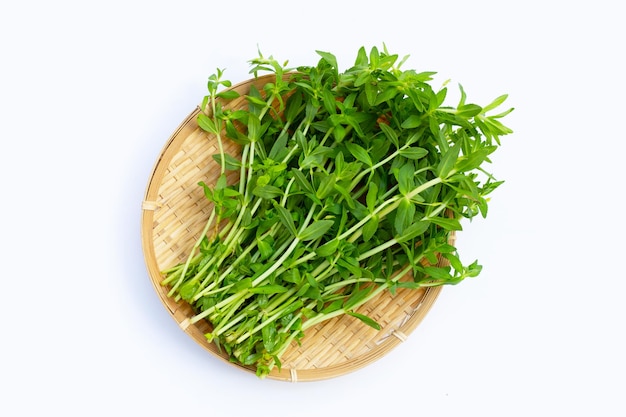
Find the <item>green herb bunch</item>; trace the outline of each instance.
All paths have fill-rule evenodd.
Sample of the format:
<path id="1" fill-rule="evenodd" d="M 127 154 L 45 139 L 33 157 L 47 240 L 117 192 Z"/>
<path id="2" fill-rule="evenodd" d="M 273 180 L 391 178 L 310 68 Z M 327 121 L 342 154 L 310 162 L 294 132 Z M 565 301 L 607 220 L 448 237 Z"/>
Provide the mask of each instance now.
<path id="1" fill-rule="evenodd" d="M 221 70 L 209 77 L 208 92 L 197 120 L 200 127 L 218 139 L 219 153 L 214 156 L 222 171 L 215 186 L 199 183 L 213 208 L 201 237 L 185 262 L 164 271 L 163 285 L 168 287 L 170 296 L 190 302 L 196 313 L 189 321 L 209 320 L 213 330 L 205 336 L 226 352 L 233 362 L 255 367 L 258 377 L 265 377 L 276 367 L 281 368 L 281 356 L 291 344 L 300 341 L 307 329 L 338 315 L 348 314 L 377 329 L 379 324 L 354 310 L 383 291 L 453 284 L 478 275 L 482 267 L 475 261 L 464 265 L 449 236 L 462 228 L 461 220 L 488 215 L 488 195 L 501 184 L 483 167 L 500 144 L 500 137 L 512 132 L 499 120 L 512 110 L 487 115 L 507 99 L 504 94 L 485 107 L 468 103 L 462 86 L 457 106 L 444 106 L 447 86 L 435 91 L 429 83 L 435 73 L 400 69 L 406 59 L 374 47 L 369 52 L 360 47 L 354 66 L 340 73 L 335 55 L 320 51 L 317 66 L 291 68 L 261 54 L 251 61 L 251 74 L 270 73 L 276 76 L 261 89 L 252 87 L 246 98 L 247 109 L 228 110 L 223 104 L 239 96 Z M 226 139 L 241 144 L 241 155 L 227 155 L 222 145 Z M 238 170 L 239 181 L 228 185 L 226 173 Z M 437 266 L 442 257 L 448 266 Z"/>

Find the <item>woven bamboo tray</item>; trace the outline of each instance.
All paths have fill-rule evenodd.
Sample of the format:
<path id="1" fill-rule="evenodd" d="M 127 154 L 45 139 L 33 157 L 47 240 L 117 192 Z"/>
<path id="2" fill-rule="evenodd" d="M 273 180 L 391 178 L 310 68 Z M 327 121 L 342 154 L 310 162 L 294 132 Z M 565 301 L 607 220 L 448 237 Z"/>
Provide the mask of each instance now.
<path id="1" fill-rule="evenodd" d="M 233 364 L 213 343 L 208 343 L 204 335 L 211 330 L 210 325 L 203 321 L 188 326 L 186 320 L 194 314 L 186 302 L 176 302 L 167 296 L 167 289 L 160 285 L 163 270 L 185 260 L 189 250 L 199 237 L 210 213 L 211 207 L 197 183 L 202 179 L 210 186 L 214 184 L 219 174 L 219 166 L 211 156 L 218 152 L 216 139 L 197 127 L 196 118 L 201 110 L 197 108 L 190 113 L 168 140 L 158 158 L 148 183 L 142 206 L 141 233 L 144 256 L 150 279 L 163 304 L 174 319 L 188 335 L 210 353 L 236 367 L 254 373 L 255 369 Z M 338 317 L 307 330 L 300 346 L 294 344 L 282 358 L 282 370 L 273 369 L 268 378 L 286 381 L 314 381 L 336 377 L 359 369 L 384 356 L 409 336 L 424 318 L 441 291 L 441 286 L 417 290 L 400 289 L 394 296 L 385 292 L 361 307 L 358 312 L 370 316 L 382 326 L 379 331 L 350 316 Z M 268 75 L 245 81 L 231 87 L 242 95 L 247 94 L 252 83 L 260 90 L 274 75 Z M 247 104 L 244 97 L 227 102 L 227 108 L 244 108 Z M 238 145 L 228 141 L 224 143 L 225 152 L 235 155 L 239 153 Z M 236 182 L 238 173 L 234 172 L 228 180 Z"/>

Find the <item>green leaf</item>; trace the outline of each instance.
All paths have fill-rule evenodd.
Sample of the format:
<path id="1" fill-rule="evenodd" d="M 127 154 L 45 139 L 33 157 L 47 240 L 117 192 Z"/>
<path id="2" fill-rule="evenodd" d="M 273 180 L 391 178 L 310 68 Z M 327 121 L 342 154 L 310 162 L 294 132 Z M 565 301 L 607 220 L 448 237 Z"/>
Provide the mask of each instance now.
<path id="1" fill-rule="evenodd" d="M 415 173 L 413 165 L 411 163 L 407 163 L 401 167 L 397 172 L 397 178 L 399 190 L 402 195 L 406 195 L 412 191 L 415 187 L 414 173 Z"/>
<path id="2" fill-rule="evenodd" d="M 322 57 L 332 68 L 338 68 L 336 57 L 331 53 L 318 50 L 315 52 Z"/>
<path id="3" fill-rule="evenodd" d="M 276 140 L 273 144 L 268 154 L 268 158 L 272 160 L 276 160 L 278 155 L 285 149 L 289 137 L 286 132 L 283 132 Z"/>
<path id="4" fill-rule="evenodd" d="M 456 164 L 461 147 L 461 142 L 459 142 L 445 152 L 441 158 L 438 164 L 436 169 L 438 177 L 442 179 L 446 179 Z"/>
<path id="5" fill-rule="evenodd" d="M 477 276 L 481 273 L 482 269 L 482 265 L 481 265 L 477 263 L 479 262 L 475 261 L 467 267 L 467 272 L 469 277 L 475 277 Z"/>
<path id="6" fill-rule="evenodd" d="M 434 110 L 442 105 L 447 95 L 447 88 L 445 87 L 432 96 L 431 95 L 431 99 L 429 103 L 429 110 Z"/>
<path id="7" fill-rule="evenodd" d="M 363 67 L 367 66 L 368 62 L 368 59 L 366 50 L 364 47 L 360 47 L 358 51 L 357 56 L 355 62 L 355 66 L 358 67 Z"/>
<path id="8" fill-rule="evenodd" d="M 444 135 L 440 126 L 440 121 L 434 117 L 429 118 L 429 128 L 435 139 L 437 144 L 439 147 L 442 154 L 446 152 L 449 148 L 449 145 Z"/>
<path id="9" fill-rule="evenodd" d="M 374 46 L 374 47 L 371 48 L 370 53 L 370 68 L 375 69 L 377 69 L 379 66 L 380 52 L 379 54 L 378 48 Z"/>
<path id="10" fill-rule="evenodd" d="M 256 179 L 256 185 L 257 187 L 261 187 L 269 184 L 271 180 L 271 176 L 267 173 L 265 173 L 265 174 L 257 176 Z"/>
<path id="11" fill-rule="evenodd" d="M 398 235 L 402 236 L 407 228 L 413 223 L 413 219 L 416 211 L 415 206 L 412 202 L 405 198 L 403 198 L 400 203 L 397 209 L 394 224 L 395 230 Z"/>
<path id="12" fill-rule="evenodd" d="M 397 288 L 402 288 L 417 289 L 422 287 L 422 284 L 412 281 L 403 281 L 401 282 L 397 282 L 396 285 Z"/>
<path id="13" fill-rule="evenodd" d="M 497 146 L 486 146 L 488 147 L 481 148 L 473 152 L 468 156 L 459 158 L 455 167 L 456 172 L 466 172 L 480 167 L 484 163 L 488 156 L 496 150 Z"/>
<path id="14" fill-rule="evenodd" d="M 368 185 L 368 191 L 366 197 L 366 206 L 370 213 L 374 211 L 376 207 L 376 203 L 378 198 L 378 192 L 379 188 L 377 184 L 374 182 L 370 182 Z"/>
<path id="15" fill-rule="evenodd" d="M 348 311 L 347 314 L 360 320 L 367 325 L 377 330 L 380 330 L 381 328 L 380 324 L 378 323 L 373 319 L 368 316 L 358 313 L 352 311 Z"/>
<path id="16" fill-rule="evenodd" d="M 356 133 L 358 137 L 365 137 L 365 133 L 363 131 L 361 127 L 360 122 L 361 121 L 359 117 L 354 116 L 350 115 L 352 116 L 346 116 L 346 122 L 349 126 L 353 128 L 354 132 Z"/>
<path id="17" fill-rule="evenodd" d="M 376 87 L 373 82 L 368 82 L 371 77 L 367 76 L 365 80 L 363 81 L 363 85 L 367 101 L 369 106 L 373 106 L 375 102 L 378 92 Z"/>
<path id="18" fill-rule="evenodd" d="M 495 115 L 492 115 L 486 116 L 490 119 L 497 119 L 502 118 L 507 115 L 513 111 L 514 111 L 514 108 L 510 108 L 508 109 Z M 508 129 L 509 133 L 512 133 L 512 130 Z"/>
<path id="19" fill-rule="evenodd" d="M 226 132 L 227 137 L 229 138 L 234 142 L 242 146 L 251 143 L 248 137 L 237 129 L 234 124 L 231 120 L 226 120 L 225 126 Z"/>
<path id="20" fill-rule="evenodd" d="M 286 228 L 292 236 L 296 237 L 297 232 L 293 218 L 288 210 L 284 207 L 275 202 L 275 200 L 271 200 L 274 201 L 274 206 L 279 216 L 280 221 Z"/>
<path id="21" fill-rule="evenodd" d="M 418 160 L 422 158 L 428 154 L 428 150 L 420 147 L 408 147 L 410 148 L 401 149 L 399 152 L 400 155 L 413 160 Z"/>
<path id="22" fill-rule="evenodd" d="M 456 115 L 460 117 L 466 118 L 470 118 L 477 115 L 481 113 L 483 109 L 479 106 L 475 104 L 466 104 L 457 108 Z"/>
<path id="23" fill-rule="evenodd" d="M 213 193 L 211 189 L 205 182 L 201 181 L 197 183 L 199 184 L 198 185 L 202 187 L 206 199 L 210 201 L 214 201 L 214 198 Z"/>
<path id="24" fill-rule="evenodd" d="M 323 314 L 328 314 L 338 310 L 342 308 L 343 302 L 341 299 L 338 299 L 333 301 L 324 308 L 320 313 Z"/>
<path id="25" fill-rule="evenodd" d="M 346 253 L 344 250 L 343 256 L 338 259 L 336 264 L 337 268 L 340 272 L 346 272 L 349 274 L 343 276 L 346 277 L 350 275 L 356 277 L 360 277 L 364 275 L 364 271 L 361 267 L 358 260 L 355 257 L 346 255 Z"/>
<path id="26" fill-rule="evenodd" d="M 380 105 L 380 104 L 391 100 L 392 99 L 400 92 L 397 87 L 393 86 L 394 87 L 389 87 L 384 89 L 381 93 L 379 93 L 374 103 L 375 106 Z"/>
<path id="27" fill-rule="evenodd" d="M 233 90 L 226 90 L 216 94 L 216 97 L 226 100 L 231 100 L 240 97 L 240 95 L 237 91 Z"/>
<path id="28" fill-rule="evenodd" d="M 458 231 L 462 230 L 462 226 L 459 220 L 454 218 L 432 217 L 434 218 L 428 218 L 429 221 L 447 230 L 452 231 Z"/>
<path id="29" fill-rule="evenodd" d="M 251 114 L 253 114 L 256 112 L 255 108 L 262 108 L 266 106 L 267 104 L 263 99 L 258 96 L 250 94 L 246 96 L 246 98 L 250 104 L 251 106 Z M 251 92 L 253 91 L 251 88 Z"/>
<path id="30" fill-rule="evenodd" d="M 316 195 L 318 199 L 322 200 L 329 196 L 334 191 L 334 186 L 336 182 L 336 175 L 337 174 L 333 173 L 329 175 L 325 175 L 322 179 L 315 195 Z"/>
<path id="31" fill-rule="evenodd" d="M 274 252 L 274 250 L 268 239 L 262 239 L 262 240 L 257 238 L 257 246 L 261 255 L 261 259 L 266 259 L 270 257 Z"/>
<path id="32" fill-rule="evenodd" d="M 385 47 L 385 53 L 381 57 L 380 63 L 379 64 L 379 68 L 383 70 L 387 71 L 391 70 L 395 62 L 397 61 L 398 55 L 394 54 L 388 54 Z"/>
<path id="33" fill-rule="evenodd" d="M 375 234 L 378 229 L 379 222 L 379 218 L 376 214 L 366 222 L 362 229 L 362 237 L 365 242 L 369 241 Z"/>
<path id="34" fill-rule="evenodd" d="M 347 131 L 345 127 L 341 125 L 335 125 L 333 129 L 333 135 L 335 139 L 336 142 L 338 143 L 342 142 L 345 137 L 347 133 Z"/>
<path id="35" fill-rule="evenodd" d="M 248 118 L 247 131 L 248 138 L 253 142 L 257 141 L 260 137 L 261 129 L 261 123 L 259 119 L 256 115 L 250 114 Z"/>
<path id="36" fill-rule="evenodd" d="M 275 348 L 277 343 L 277 334 L 276 323 L 270 322 L 262 328 L 262 337 L 264 349 L 268 352 L 273 352 Z"/>
<path id="37" fill-rule="evenodd" d="M 305 120 L 307 120 L 312 121 L 318 113 L 319 109 L 315 102 L 307 102 L 306 106 L 305 107 Z"/>
<path id="38" fill-rule="evenodd" d="M 182 299 L 186 301 L 191 301 L 196 291 L 199 286 L 197 282 L 195 280 L 191 281 L 188 281 L 181 285 L 178 291 Z"/>
<path id="39" fill-rule="evenodd" d="M 307 155 L 303 159 L 300 164 L 302 169 L 307 169 L 317 167 L 321 167 L 325 164 L 325 160 L 331 155 L 333 151 L 331 148 L 323 146 L 317 146 Z"/>
<path id="40" fill-rule="evenodd" d="M 356 160 L 360 161 L 369 166 L 373 165 L 371 158 L 368 152 L 364 148 L 359 145 L 354 143 L 349 142 L 345 144 L 345 145 L 348 150 Z"/>
<path id="41" fill-rule="evenodd" d="M 339 240 L 335 239 L 333 239 L 324 244 L 316 249 L 316 254 L 321 257 L 327 257 L 332 255 L 336 253 L 339 246 Z"/>
<path id="42" fill-rule="evenodd" d="M 400 147 L 399 146 L 399 141 L 398 134 L 395 130 L 385 123 L 380 123 L 379 126 L 381 130 L 389 141 L 393 143 L 396 148 Z"/>
<path id="43" fill-rule="evenodd" d="M 505 94 L 498 97 L 489 104 L 488 105 L 483 107 L 482 112 L 483 113 L 485 113 L 500 106 L 508 97 L 508 94 Z"/>
<path id="44" fill-rule="evenodd" d="M 335 183 L 334 186 L 335 190 L 339 192 L 343 198 L 349 208 L 352 209 L 356 207 L 356 203 L 352 195 L 349 193 L 347 189 L 339 184 Z"/>
<path id="45" fill-rule="evenodd" d="M 414 115 L 410 115 L 401 123 L 401 127 L 405 129 L 410 129 L 419 127 L 423 122 L 423 116 Z"/>
<path id="46" fill-rule="evenodd" d="M 227 178 L 225 174 L 221 174 L 216 182 L 215 189 L 216 191 L 219 190 L 225 189 L 227 186 Z"/>
<path id="47" fill-rule="evenodd" d="M 332 91 L 325 89 L 327 90 L 323 90 L 322 95 L 324 107 L 327 112 L 332 115 L 336 113 L 336 102 L 335 97 L 332 92 Z"/>
<path id="48" fill-rule="evenodd" d="M 214 120 L 210 118 L 210 117 L 203 113 L 199 113 L 197 119 L 198 126 L 203 130 L 208 132 L 210 133 L 217 134 L 218 132 Z"/>
<path id="49" fill-rule="evenodd" d="M 449 267 L 443 267 L 429 266 L 424 268 L 424 272 L 432 278 L 440 280 L 448 280 L 452 279 L 452 277 L 449 271 Z"/>
<path id="50" fill-rule="evenodd" d="M 244 278 L 234 284 L 232 288 L 230 290 L 231 293 L 235 293 L 251 287 L 252 285 L 252 279 L 250 278 Z"/>
<path id="51" fill-rule="evenodd" d="M 275 354 L 273 355 L 272 356 L 272 360 L 273 358 L 276 367 L 279 372 L 281 372 L 282 368 L 282 363 L 279 356 Z"/>
<path id="52" fill-rule="evenodd" d="M 448 260 L 452 268 L 457 271 L 463 271 L 463 266 L 460 260 L 456 254 L 450 252 L 448 253 L 443 253 L 442 256 Z"/>
<path id="53" fill-rule="evenodd" d="M 363 164 L 361 162 L 353 161 L 345 164 L 341 170 L 337 169 L 338 181 L 351 181 L 358 173 L 362 172 L 362 168 Z M 339 156 L 336 161 L 340 159 Z M 338 155 L 342 155 L 340 152 Z"/>
<path id="54" fill-rule="evenodd" d="M 253 191 L 252 191 L 254 195 L 263 199 L 272 199 L 283 195 L 285 191 L 278 187 L 270 185 L 264 185 L 262 186 L 258 186 L 254 187 Z"/>
<path id="55" fill-rule="evenodd" d="M 301 110 L 302 102 L 302 94 L 294 93 L 288 98 L 284 115 L 285 114 L 286 121 L 290 123 L 293 122 L 298 115 Z"/>
<path id="56" fill-rule="evenodd" d="M 334 223 L 334 220 L 321 220 L 315 222 L 304 229 L 298 236 L 301 241 L 305 241 L 314 240 L 322 236 L 331 228 Z"/>
<path id="57" fill-rule="evenodd" d="M 363 302 L 372 291 L 372 287 L 367 287 L 359 289 L 352 292 L 350 296 L 344 303 L 344 308 L 346 311 L 358 306 L 362 302 Z"/>
<path id="58" fill-rule="evenodd" d="M 241 166 L 241 161 L 232 156 L 228 154 L 224 154 L 225 168 L 228 170 L 238 170 Z M 215 161 L 219 164 L 221 165 L 222 161 L 222 155 L 220 154 L 213 154 L 212 156 Z"/>
<path id="59" fill-rule="evenodd" d="M 268 295 L 273 294 L 283 293 L 288 291 L 287 287 L 275 284 L 269 284 L 256 287 L 252 287 L 248 289 L 249 292 L 255 294 L 264 294 Z"/>
<path id="60" fill-rule="evenodd" d="M 315 195 L 316 191 L 312 185 L 301 171 L 295 168 L 292 168 L 292 173 L 295 180 L 299 187 L 304 191 L 313 195 Z"/>
<path id="61" fill-rule="evenodd" d="M 321 292 L 319 288 L 318 287 L 314 287 L 307 283 L 306 287 L 308 288 L 304 296 L 313 300 L 317 300 L 321 301 Z"/>
<path id="62" fill-rule="evenodd" d="M 400 236 L 396 237 L 396 240 L 401 243 L 408 241 L 417 237 L 421 235 L 429 229 L 430 223 L 424 220 L 420 220 L 412 224 L 406 228 Z"/>
<path id="63" fill-rule="evenodd" d="M 498 119 L 494 116 L 489 116 L 481 119 L 484 124 L 488 126 L 489 132 L 495 135 L 504 135 L 509 134 L 513 132 L 510 128 L 507 127 L 499 121 L 495 119 Z"/>
<path id="64" fill-rule="evenodd" d="M 415 90 L 409 89 L 409 90 L 405 92 L 410 99 L 414 106 L 416 110 L 420 112 L 424 112 L 425 110 L 425 106 L 423 102 L 422 101 L 422 94 Z"/>
<path id="65" fill-rule="evenodd" d="M 457 107 L 461 107 L 466 104 L 465 103 L 467 96 L 465 91 L 462 85 L 460 84 L 459 83 L 460 97 L 459 102 L 457 106 Z"/>
<path id="66" fill-rule="evenodd" d="M 297 300 L 292 303 L 280 313 L 282 319 L 286 316 L 288 316 L 295 311 L 301 308 L 304 304 L 301 300 Z"/>
<path id="67" fill-rule="evenodd" d="M 254 227 L 259 222 L 258 219 L 252 220 L 252 216 L 251 211 L 249 207 L 245 207 L 244 211 L 242 216 L 241 225 L 244 229 L 248 229 Z"/>

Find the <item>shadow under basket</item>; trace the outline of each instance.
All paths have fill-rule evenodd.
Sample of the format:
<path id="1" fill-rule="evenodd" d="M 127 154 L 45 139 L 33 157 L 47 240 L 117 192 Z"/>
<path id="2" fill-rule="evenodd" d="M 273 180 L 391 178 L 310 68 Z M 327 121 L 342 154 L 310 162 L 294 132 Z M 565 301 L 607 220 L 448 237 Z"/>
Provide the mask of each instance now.
<path id="1" fill-rule="evenodd" d="M 217 139 L 198 127 L 196 120 L 201 110 L 198 108 L 190 113 L 168 140 L 161 152 L 151 174 L 142 205 L 141 228 L 142 246 L 149 277 L 161 301 L 173 318 L 188 335 L 212 355 L 246 372 L 254 373 L 256 369 L 231 362 L 226 354 L 206 340 L 205 334 L 211 331 L 210 323 L 202 321 L 189 325 L 187 320 L 195 314 L 190 305 L 182 301 L 178 302 L 167 296 L 168 288 L 161 285 L 163 277 L 162 271 L 186 260 L 188 252 L 200 236 L 212 208 L 198 183 L 201 179 L 209 186 L 214 185 L 219 175 L 220 168 L 211 155 L 218 153 Z M 400 289 L 394 294 L 383 292 L 355 311 L 370 317 L 380 324 L 381 329 L 377 330 L 350 316 L 345 315 L 331 319 L 307 330 L 299 345 L 294 343 L 281 358 L 282 370 L 273 369 L 268 378 L 286 381 L 315 381 L 337 377 L 359 369 L 383 357 L 409 336 L 425 317 L 440 293 L 442 287 L 429 287 L 421 289 Z M 240 93 L 241 97 L 223 104 L 225 108 L 242 109 L 248 106 L 244 96 L 254 84 L 259 90 L 275 76 L 270 75 L 244 81 L 230 88 Z M 239 145 L 225 139 L 224 151 L 234 156 L 240 153 Z M 233 172 L 230 182 L 237 181 L 237 173 Z"/>

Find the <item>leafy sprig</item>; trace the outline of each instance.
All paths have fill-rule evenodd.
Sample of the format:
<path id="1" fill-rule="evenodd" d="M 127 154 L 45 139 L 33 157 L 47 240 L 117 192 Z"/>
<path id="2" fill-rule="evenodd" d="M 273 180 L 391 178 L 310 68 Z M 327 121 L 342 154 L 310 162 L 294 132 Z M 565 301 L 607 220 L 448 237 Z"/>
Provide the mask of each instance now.
<path id="1" fill-rule="evenodd" d="M 317 66 L 293 68 L 261 54 L 250 62 L 253 75 L 268 71 L 276 76 L 260 90 L 253 87 L 246 97 L 248 109 L 233 111 L 223 104 L 238 96 L 219 69 L 210 79 L 197 124 L 217 139 L 221 174 L 214 188 L 199 182 L 214 207 L 201 236 L 185 262 L 164 271 L 163 285 L 170 288 L 169 295 L 192 305 L 196 313 L 188 322 L 209 321 L 213 327 L 206 339 L 218 344 L 237 363 L 256 367 L 258 377 L 266 377 L 274 367 L 281 368 L 281 355 L 304 336 L 306 329 L 345 313 L 377 329 L 379 324 L 356 310 L 383 291 L 455 284 L 479 274 L 482 268 L 476 261 L 464 265 L 449 235 L 462 229 L 462 220 L 487 215 L 489 196 L 502 183 L 485 169 L 502 136 L 512 133 L 501 121 L 512 109 L 491 115 L 508 97 L 503 95 L 484 107 L 469 102 L 462 86 L 458 106 L 444 106 L 447 86 L 435 91 L 430 84 L 435 73 L 399 69 L 406 60 L 375 47 L 368 52 L 360 47 L 354 65 L 342 73 L 333 54 L 320 51 Z M 225 154 L 222 140 L 233 140 L 243 147 L 240 155 Z M 226 171 L 239 170 L 238 183 L 227 184 Z M 438 266 L 441 258 L 447 259 L 447 266 Z"/>

